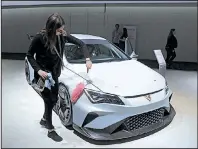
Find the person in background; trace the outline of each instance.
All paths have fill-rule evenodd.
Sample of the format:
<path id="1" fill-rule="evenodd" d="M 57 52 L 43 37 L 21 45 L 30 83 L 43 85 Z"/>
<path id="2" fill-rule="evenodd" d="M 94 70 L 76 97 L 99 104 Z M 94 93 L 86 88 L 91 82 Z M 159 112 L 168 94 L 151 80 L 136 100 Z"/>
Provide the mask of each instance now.
<path id="1" fill-rule="evenodd" d="M 123 32 L 119 40 L 119 46 L 125 53 L 125 42 L 128 37 L 128 33 L 126 28 L 123 28 Z"/>
<path id="2" fill-rule="evenodd" d="M 35 80 L 37 80 L 41 77 L 44 81 L 47 77 L 49 72 L 51 72 L 52 77 L 55 82 L 55 85 L 53 85 L 50 91 L 47 87 L 41 92 L 45 107 L 43 117 L 40 122 L 40 125 L 48 129 L 48 137 L 58 142 L 62 141 L 62 137 L 59 136 L 56 132 L 54 127 L 52 123 L 52 110 L 58 99 L 58 91 L 59 85 L 58 87 L 59 82 L 58 79 L 61 73 L 61 68 L 63 65 L 61 59 L 62 57 L 63 59 L 63 50 L 66 42 L 69 42 L 77 45 L 83 49 L 84 56 L 86 60 L 86 65 L 87 69 L 91 69 L 92 65 L 92 63 L 89 57 L 89 55 L 87 47 L 82 41 L 69 34 L 64 30 L 65 24 L 65 23 L 62 17 L 57 13 L 50 15 L 46 23 L 46 27 L 42 30 L 34 37 L 27 53 L 27 58 L 32 67 L 33 67 L 34 71 Z M 34 54 L 36 54 L 36 59 L 34 58 Z"/>
<path id="3" fill-rule="evenodd" d="M 176 55 L 175 48 L 177 48 L 178 44 L 176 37 L 176 31 L 175 29 L 171 29 L 167 39 L 167 43 L 165 48 L 167 53 L 167 57 L 166 60 L 167 66 L 168 68 L 172 67 L 173 61 L 175 59 Z"/>
<path id="4" fill-rule="evenodd" d="M 116 23 L 115 28 L 112 33 L 112 40 L 113 44 L 116 44 L 114 45 L 119 46 L 119 41 L 121 33 L 119 29 L 119 24 L 117 24 Z"/>

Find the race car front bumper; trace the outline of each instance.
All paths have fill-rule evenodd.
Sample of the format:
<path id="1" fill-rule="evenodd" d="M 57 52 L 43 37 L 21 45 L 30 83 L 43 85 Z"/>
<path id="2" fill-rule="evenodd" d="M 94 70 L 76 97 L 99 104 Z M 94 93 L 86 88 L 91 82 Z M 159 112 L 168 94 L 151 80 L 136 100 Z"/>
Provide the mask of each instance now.
<path id="1" fill-rule="evenodd" d="M 170 104 L 170 109 L 169 113 L 165 108 L 162 108 L 145 113 L 126 118 L 106 128 L 102 129 L 97 129 L 82 127 L 76 126 L 78 125 L 73 124 L 74 129 L 76 130 L 83 135 L 91 139 L 96 140 L 116 140 L 120 139 L 129 138 L 144 137 L 156 132 L 164 128 L 171 123 L 176 113 L 173 107 Z"/>

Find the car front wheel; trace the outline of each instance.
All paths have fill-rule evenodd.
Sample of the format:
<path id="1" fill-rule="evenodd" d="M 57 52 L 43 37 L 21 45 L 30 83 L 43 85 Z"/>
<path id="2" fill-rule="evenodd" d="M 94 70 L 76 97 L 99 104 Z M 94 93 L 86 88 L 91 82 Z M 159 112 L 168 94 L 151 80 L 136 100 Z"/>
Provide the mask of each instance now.
<path id="1" fill-rule="evenodd" d="M 70 99 L 70 95 L 67 88 L 64 84 L 60 83 L 59 86 L 59 91 L 58 100 L 54 108 L 54 110 L 58 115 L 63 125 L 67 127 L 72 125 L 72 104 Z"/>

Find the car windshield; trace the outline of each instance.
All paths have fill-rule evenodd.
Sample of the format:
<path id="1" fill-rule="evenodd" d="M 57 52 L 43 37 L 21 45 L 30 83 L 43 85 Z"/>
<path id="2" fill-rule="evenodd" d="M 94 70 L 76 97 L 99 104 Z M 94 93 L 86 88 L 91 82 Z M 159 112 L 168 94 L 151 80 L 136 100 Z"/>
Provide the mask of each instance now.
<path id="1" fill-rule="evenodd" d="M 82 40 L 87 46 L 90 57 L 93 63 L 109 62 L 116 61 L 121 61 L 128 60 L 131 58 L 128 56 L 122 51 L 117 47 L 112 44 L 106 40 L 92 39 L 85 39 L 87 40 Z M 66 43 L 65 50 L 64 48 L 64 53 L 66 58 L 69 63 L 84 63 L 85 61 L 85 59 L 82 48 L 76 45 L 70 43 Z"/>

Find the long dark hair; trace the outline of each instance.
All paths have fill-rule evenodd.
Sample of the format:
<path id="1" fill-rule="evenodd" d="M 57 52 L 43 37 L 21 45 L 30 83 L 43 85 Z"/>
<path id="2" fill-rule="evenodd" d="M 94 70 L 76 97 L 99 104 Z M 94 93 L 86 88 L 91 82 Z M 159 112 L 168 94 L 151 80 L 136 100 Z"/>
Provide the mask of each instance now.
<path id="1" fill-rule="evenodd" d="M 47 21 L 44 29 L 40 31 L 42 32 L 41 33 L 45 34 L 44 35 L 45 47 L 46 47 L 51 50 L 53 50 L 54 47 L 56 43 L 56 31 L 57 29 L 63 27 L 61 26 L 65 25 L 64 19 L 57 13 L 53 13 L 55 14 L 50 15 Z"/>
<path id="2" fill-rule="evenodd" d="M 174 35 L 173 33 L 175 30 L 176 29 L 171 29 L 169 33 L 168 37 L 170 37 Z"/>
<path id="3" fill-rule="evenodd" d="M 123 33 L 121 37 L 121 40 L 123 38 L 127 38 L 128 37 L 128 33 L 126 28 L 123 28 Z"/>

